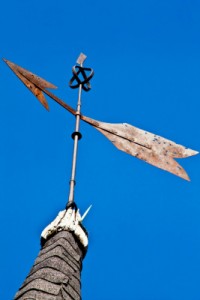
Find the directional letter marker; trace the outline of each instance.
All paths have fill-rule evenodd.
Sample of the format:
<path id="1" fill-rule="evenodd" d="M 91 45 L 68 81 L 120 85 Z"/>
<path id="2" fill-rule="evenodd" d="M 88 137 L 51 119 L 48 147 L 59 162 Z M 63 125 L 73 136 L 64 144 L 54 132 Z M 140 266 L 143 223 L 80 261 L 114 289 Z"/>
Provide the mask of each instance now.
<path id="1" fill-rule="evenodd" d="M 79 88 L 77 111 L 63 101 L 47 90 L 49 88 L 56 88 L 54 85 L 32 73 L 9 61 L 4 59 L 7 64 L 19 78 L 31 91 L 38 99 L 44 107 L 48 110 L 48 104 L 45 98 L 44 93 L 50 97 L 76 117 L 76 124 L 75 131 L 72 135 L 74 139 L 74 151 L 72 169 L 72 177 L 70 183 L 70 188 L 69 203 L 74 202 L 74 193 L 75 175 L 76 159 L 78 140 L 80 139 L 81 135 L 79 131 L 79 123 L 80 119 L 91 125 L 99 131 L 111 141 L 117 148 L 150 164 L 174 174 L 184 179 L 189 180 L 188 176 L 184 169 L 173 159 L 176 158 L 184 158 L 198 154 L 198 152 L 177 144 L 169 140 L 125 123 L 119 124 L 112 124 L 98 121 L 82 115 L 80 111 L 81 99 L 81 90 L 87 91 L 91 90 L 90 81 L 94 73 L 92 69 L 83 67 L 83 63 L 86 58 L 85 54 L 81 54 L 77 61 L 77 65 L 72 68 L 73 76 L 70 82 L 70 88 Z"/>

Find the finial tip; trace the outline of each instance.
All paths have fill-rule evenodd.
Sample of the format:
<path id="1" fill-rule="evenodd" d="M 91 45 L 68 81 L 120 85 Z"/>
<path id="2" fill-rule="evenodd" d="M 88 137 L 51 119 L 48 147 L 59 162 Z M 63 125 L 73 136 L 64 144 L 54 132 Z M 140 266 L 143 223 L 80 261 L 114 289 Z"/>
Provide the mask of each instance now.
<path id="1" fill-rule="evenodd" d="M 76 62 L 77 63 L 81 65 L 82 65 L 85 60 L 87 57 L 85 54 L 81 53 L 80 54 Z"/>

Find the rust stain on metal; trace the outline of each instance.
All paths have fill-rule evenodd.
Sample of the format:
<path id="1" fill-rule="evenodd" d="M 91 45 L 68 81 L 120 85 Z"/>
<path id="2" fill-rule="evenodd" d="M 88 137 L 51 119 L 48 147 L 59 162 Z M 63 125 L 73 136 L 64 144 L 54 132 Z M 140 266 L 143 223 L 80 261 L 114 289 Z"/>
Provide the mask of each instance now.
<path id="1" fill-rule="evenodd" d="M 187 174 L 183 168 L 173 159 L 176 158 L 183 158 L 191 156 L 198 154 L 198 152 L 187 148 L 172 141 L 125 123 L 119 124 L 113 124 L 101 122 L 83 116 L 84 121 L 90 124 L 99 131 L 105 136 L 119 149 L 148 163 L 161 169 L 165 170 L 186 180 L 190 180 Z"/>
<path id="2" fill-rule="evenodd" d="M 45 98 L 43 92 L 67 110 L 74 115 L 76 115 L 76 110 L 75 110 L 63 101 L 46 89 L 47 88 L 51 88 L 55 89 L 58 88 L 54 85 L 25 69 L 15 64 L 8 60 L 4 59 L 3 59 L 5 62 L 16 75 L 25 85 L 37 98 L 46 109 L 49 110 L 48 104 Z"/>
<path id="3" fill-rule="evenodd" d="M 30 81 L 36 85 L 38 85 L 42 88 L 46 88 L 57 89 L 57 87 L 51 83 L 38 76 L 27 70 L 15 64 L 8 60 L 4 59 L 4 60 L 7 64 L 15 73 L 19 73 L 23 76 L 25 77 Z"/>
<path id="4" fill-rule="evenodd" d="M 173 158 L 184 158 L 198 154 L 198 152 L 178 144 L 172 141 L 125 123 L 119 124 L 112 124 L 98 121 L 80 114 L 80 118 L 85 122 L 91 125 L 99 131 L 105 136 L 119 149 L 148 163 L 161 169 L 165 170 L 186 180 L 190 180 L 186 172 Z M 32 73 L 9 61 L 4 59 L 4 60 L 12 70 L 38 99 L 47 110 L 48 108 L 48 104 L 43 93 L 44 93 L 50 97 L 75 116 L 77 111 L 46 89 L 47 88 L 56 88 L 54 85 Z M 76 63 L 82 64 L 87 57 L 81 53 Z"/>
<path id="5" fill-rule="evenodd" d="M 15 64 L 5 59 L 4 60 L 11 69 L 25 85 L 37 98 L 46 109 L 49 110 L 48 104 L 41 89 L 46 88 L 52 88 L 56 89 L 57 87 L 54 85 L 39 77 L 34 74 Z"/>

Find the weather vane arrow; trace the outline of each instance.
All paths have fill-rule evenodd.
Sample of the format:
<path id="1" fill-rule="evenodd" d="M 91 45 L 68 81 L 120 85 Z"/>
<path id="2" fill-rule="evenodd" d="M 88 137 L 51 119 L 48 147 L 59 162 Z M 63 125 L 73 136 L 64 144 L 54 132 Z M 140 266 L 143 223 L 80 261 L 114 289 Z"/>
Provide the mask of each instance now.
<path id="1" fill-rule="evenodd" d="M 74 202 L 74 197 L 75 175 L 78 141 L 81 137 L 81 133 L 79 132 L 80 120 L 82 120 L 91 125 L 99 131 L 111 141 L 117 148 L 154 166 L 167 171 L 184 179 L 190 180 L 186 172 L 173 158 L 184 158 L 198 154 L 198 152 L 178 144 L 174 142 L 159 136 L 125 123 L 119 124 L 114 124 L 102 122 L 92 119 L 81 114 L 81 94 L 82 90 L 88 92 L 91 88 L 90 81 L 94 74 L 93 70 L 90 68 L 83 68 L 83 62 L 87 59 L 85 55 L 81 53 L 77 61 L 77 65 L 72 68 L 73 76 L 69 83 L 70 87 L 79 89 L 78 98 L 77 109 L 75 110 L 62 100 L 46 89 L 57 88 L 52 84 L 34 74 L 15 64 L 5 59 L 4 60 L 12 70 L 37 98 L 46 109 L 49 110 L 48 104 L 45 98 L 44 93 L 50 97 L 76 117 L 75 131 L 72 135 L 74 142 L 74 148 L 72 166 L 72 174 L 70 184 L 69 203 Z"/>

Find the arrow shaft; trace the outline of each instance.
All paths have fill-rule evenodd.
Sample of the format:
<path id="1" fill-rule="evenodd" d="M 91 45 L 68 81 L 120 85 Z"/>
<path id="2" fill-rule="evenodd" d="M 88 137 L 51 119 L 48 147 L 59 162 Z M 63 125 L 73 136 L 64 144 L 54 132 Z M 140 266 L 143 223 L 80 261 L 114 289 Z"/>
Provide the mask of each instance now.
<path id="1" fill-rule="evenodd" d="M 56 96 L 52 93 L 45 89 L 40 87 L 44 93 L 54 100 L 60 105 L 66 109 L 67 110 L 74 115 L 77 115 L 77 111 L 75 110 L 70 106 Z"/>

